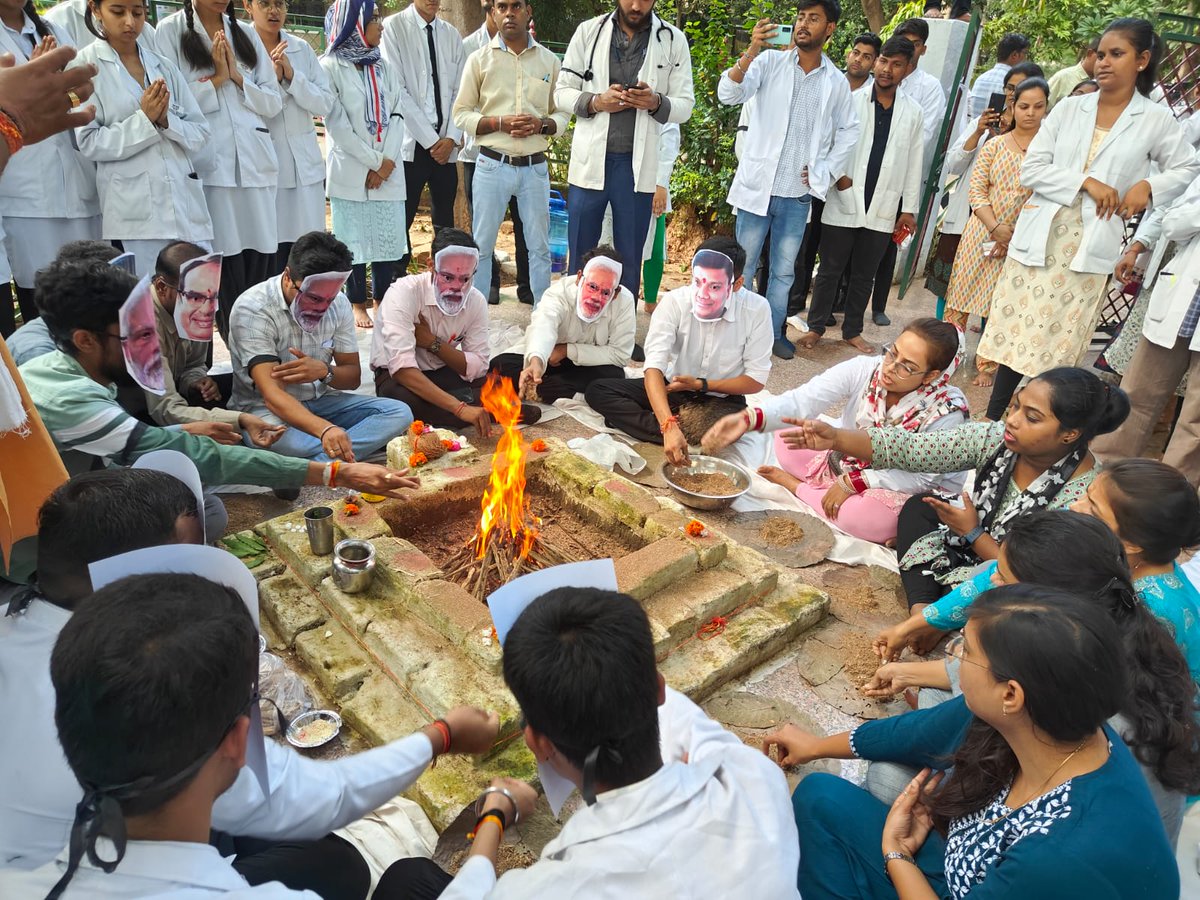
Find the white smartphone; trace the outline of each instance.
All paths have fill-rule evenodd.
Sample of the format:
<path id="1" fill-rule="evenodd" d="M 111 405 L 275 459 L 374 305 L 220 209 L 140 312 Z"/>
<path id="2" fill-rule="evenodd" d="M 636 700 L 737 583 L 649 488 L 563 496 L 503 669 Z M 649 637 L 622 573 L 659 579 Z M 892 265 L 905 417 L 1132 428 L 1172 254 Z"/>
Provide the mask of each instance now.
<path id="1" fill-rule="evenodd" d="M 775 36 L 766 41 L 767 45 L 778 47 L 786 47 L 790 45 L 792 41 L 793 25 L 776 25 L 777 30 Z"/>

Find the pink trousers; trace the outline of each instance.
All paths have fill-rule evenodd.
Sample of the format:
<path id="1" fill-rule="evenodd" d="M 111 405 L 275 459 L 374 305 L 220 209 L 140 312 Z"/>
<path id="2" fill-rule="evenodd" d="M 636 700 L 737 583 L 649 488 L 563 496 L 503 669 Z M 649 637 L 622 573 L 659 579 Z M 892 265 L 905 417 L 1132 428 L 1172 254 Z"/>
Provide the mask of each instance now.
<path id="1" fill-rule="evenodd" d="M 897 532 L 898 511 L 874 496 L 875 490 L 849 496 L 841 505 L 836 520 L 825 515 L 822 504 L 828 485 L 807 479 L 810 470 L 822 454 L 818 451 L 788 448 L 778 431 L 774 434 L 774 449 L 781 468 L 801 481 L 795 490 L 795 496 L 807 505 L 821 518 L 834 524 L 841 530 L 855 537 L 874 543 L 883 544 L 896 538 Z"/>

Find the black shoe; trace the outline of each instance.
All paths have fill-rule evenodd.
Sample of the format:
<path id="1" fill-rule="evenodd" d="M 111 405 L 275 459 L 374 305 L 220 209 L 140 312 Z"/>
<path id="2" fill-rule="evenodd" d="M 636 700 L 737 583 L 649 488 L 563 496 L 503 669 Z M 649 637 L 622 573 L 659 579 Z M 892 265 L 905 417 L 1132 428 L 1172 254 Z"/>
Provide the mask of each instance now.
<path id="1" fill-rule="evenodd" d="M 777 357 L 786 360 L 794 359 L 795 353 L 795 346 L 791 341 L 781 336 L 776 338 L 774 343 L 772 352 Z"/>
<path id="2" fill-rule="evenodd" d="M 539 406 L 529 403 L 522 403 L 521 406 L 520 420 L 522 424 L 529 425 L 536 424 L 540 419 L 542 415 L 542 410 Z"/>
<path id="3" fill-rule="evenodd" d="M 535 301 L 532 291 L 528 286 L 519 286 L 517 292 L 518 299 L 520 303 L 528 305 L 533 305 Z"/>
<path id="4" fill-rule="evenodd" d="M 885 327 L 890 326 L 891 322 L 890 318 L 881 312 L 873 313 L 873 321 L 876 326 Z"/>
<path id="5" fill-rule="evenodd" d="M 635 343 L 631 356 L 632 361 L 637 362 L 645 362 L 645 355 L 643 345 Z"/>
<path id="6" fill-rule="evenodd" d="M 489 305 L 499 305 L 501 301 L 499 287 L 494 286 L 490 289 L 487 301 Z"/>
<path id="7" fill-rule="evenodd" d="M 292 502 L 298 499 L 300 494 L 300 488 L 275 488 L 273 491 L 274 496 L 279 499 L 285 501 Z"/>
<path id="8" fill-rule="evenodd" d="M 825 324 L 826 327 L 830 327 L 835 326 L 838 324 L 836 317 L 831 313 Z"/>

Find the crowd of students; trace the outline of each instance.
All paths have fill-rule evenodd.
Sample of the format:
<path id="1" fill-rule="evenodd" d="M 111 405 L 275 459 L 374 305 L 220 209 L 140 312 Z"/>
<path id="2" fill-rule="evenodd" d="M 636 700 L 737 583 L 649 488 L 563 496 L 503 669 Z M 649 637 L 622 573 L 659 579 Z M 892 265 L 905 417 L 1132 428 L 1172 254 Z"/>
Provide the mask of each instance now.
<path id="1" fill-rule="evenodd" d="M 503 833 L 532 812 L 536 791 L 517 779 L 498 779 L 480 795 L 471 852 L 454 878 L 425 858 L 394 861 L 374 897 L 691 896 L 845 897 L 1180 896 L 1174 852 L 1187 799 L 1200 792 L 1200 595 L 1180 564 L 1200 542 L 1196 400 L 1188 395 L 1163 462 L 1135 459 L 1166 400 L 1197 362 L 1200 161 L 1171 108 L 1153 93 L 1162 40 L 1140 19 L 1116 19 L 1069 69 L 1047 82 L 1020 35 L 1008 35 L 970 93 L 971 114 L 948 159 L 957 178 L 929 269 L 940 317 L 913 319 L 878 357 L 861 335 L 867 302 L 890 283 L 897 229 L 914 226 L 925 160 L 941 127 L 947 91 L 918 65 L 930 26 L 909 19 L 886 41 L 861 35 L 842 74 L 822 52 L 841 15 L 835 0 L 801 0 L 789 49 L 769 50 L 777 25 L 763 20 L 716 88 L 720 101 L 744 106 L 740 163 L 730 193 L 738 233 L 701 242 L 686 286 L 653 297 L 641 379 L 628 378 L 643 265 L 693 92 L 686 38 L 639 0 L 581 24 L 562 62 L 533 39 L 525 0 L 494 0 L 470 52 L 426 0 L 383 22 L 370 0 L 337 0 L 328 12 L 325 55 L 286 31 L 286 3 L 247 0 L 248 23 L 219 0 L 192 0 L 151 30 L 141 0 L 67 0 L 41 18 L 31 3 L 0 5 L 0 41 L 20 64 L 0 71 L 0 210 L 15 293 L 0 301 L 23 319 L 4 351 L 70 476 L 42 506 L 27 586 L 9 590 L 1 626 L 0 895 L 22 898 L 201 895 L 362 899 L 371 881 L 360 852 L 333 833 L 406 789 L 443 753 L 479 754 L 495 742 L 498 720 L 482 709 L 454 709 L 410 737 L 338 761 L 312 762 L 260 735 L 255 585 L 210 544 L 226 530 L 218 484 L 262 484 L 293 498 L 303 484 L 346 487 L 402 500 L 414 478 L 368 461 L 415 420 L 491 434 L 480 394 L 489 373 L 513 380 L 529 425 L 545 402 L 581 395 L 608 425 L 686 462 L 695 446 L 716 454 L 771 431 L 774 462 L 758 471 L 852 536 L 895 548 L 911 617 L 874 638 L 882 666 L 863 689 L 871 697 L 907 692 L 917 710 L 824 738 L 786 725 L 750 749 L 663 682 L 646 614 L 632 598 L 583 586 L 541 595 L 521 614 L 503 646 L 503 675 L 523 714 L 523 738 L 538 762 L 577 787 L 586 802 L 531 867 L 495 875 Z M 1123 390 L 1081 367 L 1106 284 L 1154 249 Z M 786 331 L 802 273 L 820 259 L 803 349 L 816 345 L 844 291 L 843 338 L 865 354 L 761 401 L 773 359 L 794 353 Z M 499 221 L 514 204 L 526 251 L 531 322 L 519 344 L 494 354 L 488 322 Z M 550 282 L 546 146 L 571 120 L 569 275 Z M 970 314 L 985 317 L 975 383 L 995 382 L 985 421 L 975 421 L 952 378 L 963 362 Z M 833 757 L 870 760 L 863 788 L 829 774 L 805 777 L 790 800 L 780 765 Z M 406 229 L 427 186 L 436 227 L 428 264 L 412 274 Z M 458 152 L 471 158 L 472 234 L 452 227 Z M 208 372 L 214 326 L 230 348 L 232 375 Z M 355 327 L 374 328 L 365 380 Z M 1121 256 L 1123 222 L 1143 213 L 1134 244 Z M 325 118 L 328 156 L 323 167 L 312 118 Z M 943 658 L 916 662 L 902 653 L 927 654 L 950 632 Z M 746 286 L 761 258 L 768 275 L 762 295 Z M 615 247 L 600 243 L 607 209 Z"/>

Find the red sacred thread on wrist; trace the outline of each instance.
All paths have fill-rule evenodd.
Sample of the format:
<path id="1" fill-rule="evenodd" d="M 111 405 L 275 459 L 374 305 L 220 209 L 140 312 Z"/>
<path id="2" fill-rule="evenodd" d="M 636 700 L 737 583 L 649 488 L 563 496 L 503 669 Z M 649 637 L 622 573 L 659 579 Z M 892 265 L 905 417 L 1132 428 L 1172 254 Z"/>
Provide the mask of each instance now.
<path id="1" fill-rule="evenodd" d="M 679 421 L 676 416 L 672 415 L 665 420 L 660 424 L 660 433 L 665 434 L 673 426 L 678 427 Z"/>
<path id="2" fill-rule="evenodd" d="M 23 135 L 15 120 L 6 112 L 0 109 L 0 133 L 3 137 L 7 145 L 10 156 L 17 153 L 24 145 Z"/>
<path id="3" fill-rule="evenodd" d="M 441 734 L 443 741 L 443 745 L 441 750 L 437 755 L 442 755 L 450 752 L 451 742 L 451 732 L 447 722 L 443 719 L 437 719 L 432 722 L 433 727 Z"/>
<path id="4" fill-rule="evenodd" d="M 502 841 L 505 828 L 503 820 L 498 812 L 494 811 L 490 811 L 483 814 L 478 820 L 475 827 L 467 836 L 468 840 L 474 840 L 481 826 L 488 821 L 494 821 L 500 831 L 500 840 Z"/>
<path id="5" fill-rule="evenodd" d="M 340 464 L 340 460 L 334 460 L 331 464 L 329 487 L 336 487 L 337 475 Z"/>

